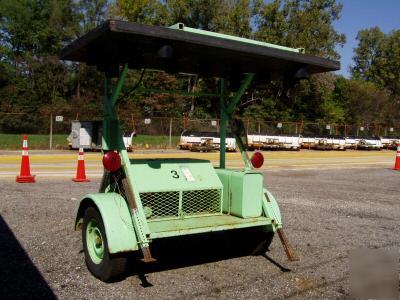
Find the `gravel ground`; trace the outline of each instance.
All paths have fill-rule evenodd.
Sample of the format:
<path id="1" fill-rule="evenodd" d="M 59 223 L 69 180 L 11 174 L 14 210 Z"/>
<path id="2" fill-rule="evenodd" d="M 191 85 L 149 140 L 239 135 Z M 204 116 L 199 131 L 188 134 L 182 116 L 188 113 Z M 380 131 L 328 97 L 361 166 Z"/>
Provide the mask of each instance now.
<path id="1" fill-rule="evenodd" d="M 89 192 L 96 192 L 99 179 L 90 183 L 78 184 L 66 179 L 41 180 L 35 184 L 17 184 L 9 179 L 0 181 L 0 293 L 4 298 L 71 299 L 209 299 L 221 298 L 240 299 L 349 299 L 348 277 L 349 251 L 361 247 L 399 250 L 400 225 L 400 173 L 384 168 L 368 169 L 267 171 L 265 178 L 266 184 L 279 201 L 285 224 L 285 231 L 302 261 L 293 263 L 288 262 L 278 238 L 275 238 L 266 256 L 251 256 L 231 257 L 218 250 L 221 243 L 217 235 L 208 241 L 204 237 L 160 245 L 164 250 L 157 264 L 149 267 L 132 262 L 125 278 L 117 282 L 106 284 L 92 277 L 86 268 L 83 257 L 80 232 L 73 232 L 74 213 L 79 198 Z"/>

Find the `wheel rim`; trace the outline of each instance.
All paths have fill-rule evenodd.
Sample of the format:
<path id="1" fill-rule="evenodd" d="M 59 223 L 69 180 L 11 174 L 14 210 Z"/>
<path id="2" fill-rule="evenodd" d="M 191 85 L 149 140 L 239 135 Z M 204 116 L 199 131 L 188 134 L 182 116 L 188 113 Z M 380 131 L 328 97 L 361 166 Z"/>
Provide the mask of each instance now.
<path id="1" fill-rule="evenodd" d="M 97 221 L 93 219 L 88 222 L 86 230 L 86 243 L 89 255 L 92 261 L 96 264 L 100 264 L 102 261 L 104 256 L 105 248 L 104 241 Z"/>

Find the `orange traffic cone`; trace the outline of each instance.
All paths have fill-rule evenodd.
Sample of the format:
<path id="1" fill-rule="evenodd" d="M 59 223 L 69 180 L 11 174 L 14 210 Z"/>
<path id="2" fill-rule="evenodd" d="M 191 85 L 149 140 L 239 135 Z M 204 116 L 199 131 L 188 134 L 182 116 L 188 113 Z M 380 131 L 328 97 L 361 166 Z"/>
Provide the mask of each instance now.
<path id="1" fill-rule="evenodd" d="M 27 135 L 24 135 L 23 143 L 22 148 L 22 157 L 21 162 L 20 175 L 16 177 L 16 182 L 21 183 L 34 183 L 35 181 L 35 176 L 30 174 L 30 166 L 28 150 L 28 139 Z"/>
<path id="2" fill-rule="evenodd" d="M 73 181 L 78 182 L 89 182 L 90 180 L 86 178 L 85 169 L 84 157 L 84 153 L 83 148 L 80 148 L 79 150 L 78 161 L 76 177 L 72 179 Z"/>
<path id="3" fill-rule="evenodd" d="M 394 170 L 400 170 L 400 144 L 398 144 L 397 147 L 397 151 L 395 161 L 395 165 L 393 169 Z"/>

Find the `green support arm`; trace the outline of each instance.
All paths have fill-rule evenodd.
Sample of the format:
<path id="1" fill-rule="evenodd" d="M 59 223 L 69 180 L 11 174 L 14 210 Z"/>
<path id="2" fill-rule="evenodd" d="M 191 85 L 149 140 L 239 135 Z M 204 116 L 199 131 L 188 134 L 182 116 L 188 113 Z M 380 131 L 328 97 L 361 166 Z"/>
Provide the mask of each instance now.
<path id="1" fill-rule="evenodd" d="M 236 106 L 245 92 L 248 88 L 252 82 L 254 78 L 255 74 L 253 73 L 247 73 L 244 80 L 239 89 L 233 97 L 229 104 L 226 108 L 226 111 L 228 115 L 232 115 L 236 107 Z"/>
<path id="2" fill-rule="evenodd" d="M 118 103 L 118 98 L 122 89 L 124 83 L 128 72 L 128 64 L 125 64 L 119 78 L 116 86 L 113 92 L 111 99 L 111 105 L 115 108 Z"/>
<path id="3" fill-rule="evenodd" d="M 235 109 L 241 98 L 252 82 L 254 78 L 255 73 L 247 73 L 239 89 L 228 104 L 226 100 L 226 84 L 224 79 L 221 79 L 220 84 L 220 101 L 221 113 L 220 136 L 220 168 L 225 168 L 226 137 L 226 125 L 227 121 L 231 120 Z M 241 137 L 235 134 L 235 139 L 241 153 L 245 166 L 247 170 L 251 169 L 251 165 L 245 148 L 242 141 Z"/>
<path id="4" fill-rule="evenodd" d="M 118 150 L 121 158 L 122 167 L 127 178 L 131 191 L 136 191 L 130 179 L 132 176 L 128 175 L 132 172 L 130 165 L 129 157 L 124 145 L 122 135 L 119 124 L 117 113 L 118 98 L 120 94 L 128 72 L 128 66 L 126 63 L 121 72 L 120 76 L 114 89 L 112 95 L 110 95 L 110 78 L 105 78 L 104 112 L 103 133 L 103 150 Z M 141 202 L 139 196 L 134 194 L 137 208 L 131 208 L 131 213 L 132 221 L 137 237 L 137 241 L 141 248 L 148 248 L 149 242 L 146 236 L 150 233 Z"/>
<path id="5" fill-rule="evenodd" d="M 220 78 L 220 115 L 221 113 L 220 119 L 221 117 L 220 124 L 220 161 L 219 166 L 222 170 L 223 169 L 225 168 L 226 146 L 226 124 L 229 118 L 227 114 L 226 113 L 225 95 L 226 91 L 226 83 L 224 78 Z"/>

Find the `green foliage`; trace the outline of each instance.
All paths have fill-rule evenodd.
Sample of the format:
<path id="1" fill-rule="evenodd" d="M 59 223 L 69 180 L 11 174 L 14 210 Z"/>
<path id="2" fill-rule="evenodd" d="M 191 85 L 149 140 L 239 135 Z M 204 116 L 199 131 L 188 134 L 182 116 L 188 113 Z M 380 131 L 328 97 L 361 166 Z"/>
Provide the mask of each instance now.
<path id="1" fill-rule="evenodd" d="M 117 17 L 121 17 L 129 21 L 144 24 L 161 25 L 163 20 L 162 15 L 161 4 L 156 0 L 137 0 L 133 1 L 129 0 L 116 0 L 111 10 L 113 16 Z"/>
<path id="2" fill-rule="evenodd" d="M 350 123 L 360 123 L 364 122 L 371 123 L 384 123 L 387 119 L 387 105 L 390 101 L 390 94 L 386 91 L 381 89 L 371 82 L 366 82 L 354 79 L 352 80 L 348 80 L 343 83 L 339 83 L 336 87 L 335 93 L 335 97 L 341 99 L 347 112 L 346 117 L 346 121 Z"/>
<path id="3" fill-rule="evenodd" d="M 296 48 L 305 48 L 307 53 L 319 56 L 337 59 L 340 57 L 335 49 L 337 46 L 343 46 L 346 40 L 345 35 L 337 32 L 333 26 L 333 22 L 339 19 L 342 5 L 333 0 L 273 0 L 262 5 L 257 20 L 258 30 L 256 34 L 256 38 L 269 42 Z"/>
<path id="4" fill-rule="evenodd" d="M 108 16 L 108 0 L 82 0 L 77 2 L 77 6 L 79 10 L 78 16 L 80 20 L 82 34 L 94 28 L 102 23 Z"/>
<path id="5" fill-rule="evenodd" d="M 392 124 L 400 121 L 400 30 L 391 31 L 389 34 L 383 33 L 377 26 L 369 29 L 365 29 L 358 32 L 357 39 L 359 41 L 358 46 L 355 50 L 354 65 L 351 70 L 353 78 L 357 80 L 363 81 L 358 84 L 362 86 L 364 97 L 355 104 L 369 110 L 369 117 L 375 119 L 382 121 L 386 119 Z M 359 117 L 368 117 L 360 111 Z M 352 100 L 357 101 L 357 99 Z"/>
<path id="6" fill-rule="evenodd" d="M 233 34 L 246 37 L 250 36 L 251 32 L 251 22 L 252 18 L 257 12 L 259 5 L 259 1 L 241 0 L 227 0 L 223 1 L 219 0 L 171 0 L 167 1 L 145 0 L 134 1 L 126 0 L 116 0 L 112 10 L 115 16 L 134 22 L 157 25 L 162 25 L 166 26 L 181 22 L 187 26 L 201 29 Z"/>
<path id="7" fill-rule="evenodd" d="M 358 32 L 357 39 L 359 42 L 358 46 L 355 50 L 354 60 L 355 64 L 351 70 L 354 78 L 374 82 L 379 86 L 388 89 L 395 95 L 400 96 L 400 29 L 387 34 L 383 33 L 378 27 L 368 29 L 365 29 Z"/>

